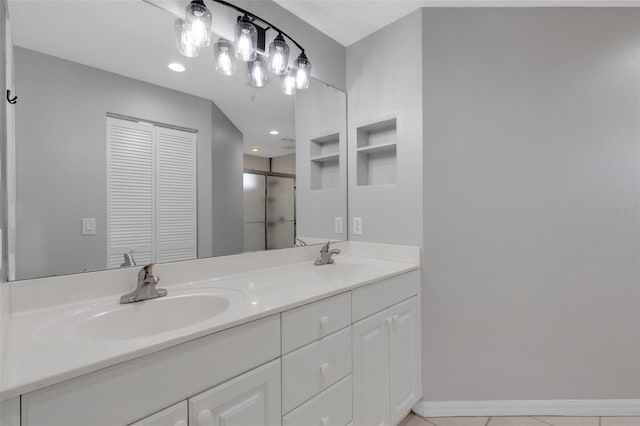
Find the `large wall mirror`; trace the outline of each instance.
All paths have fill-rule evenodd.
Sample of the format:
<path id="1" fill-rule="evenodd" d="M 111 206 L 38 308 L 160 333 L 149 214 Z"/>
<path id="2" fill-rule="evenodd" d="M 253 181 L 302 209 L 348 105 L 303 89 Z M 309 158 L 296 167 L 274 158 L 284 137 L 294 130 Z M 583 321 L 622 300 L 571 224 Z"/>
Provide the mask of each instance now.
<path id="1" fill-rule="evenodd" d="M 9 11 L 14 49 L 15 113 L 15 151 L 12 166 L 16 196 L 9 195 L 16 226 L 10 228 L 10 279 L 17 280 L 122 267 L 128 254 L 138 263 L 178 261 L 346 239 L 346 94 L 315 79 L 308 89 L 289 97 L 281 92 L 279 79 L 273 75 L 265 87 L 255 88 L 248 84 L 246 64 L 238 61 L 236 75 L 227 78 L 215 72 L 212 47 L 203 49 L 197 58 L 185 58 L 176 51 L 173 28 L 176 17 L 170 11 L 142 1 L 9 1 Z M 185 65 L 182 73 L 167 68 L 173 61 Z"/>

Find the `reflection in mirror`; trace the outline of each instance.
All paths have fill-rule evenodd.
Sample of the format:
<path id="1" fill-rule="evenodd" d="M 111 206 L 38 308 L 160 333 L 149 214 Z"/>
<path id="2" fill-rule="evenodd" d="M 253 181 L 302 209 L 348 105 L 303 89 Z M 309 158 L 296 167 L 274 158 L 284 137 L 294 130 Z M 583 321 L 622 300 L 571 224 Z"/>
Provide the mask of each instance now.
<path id="1" fill-rule="evenodd" d="M 20 97 L 15 109 L 15 205 L 16 223 L 10 251 L 10 279 L 24 279 L 121 267 L 136 263 L 177 261 L 345 239 L 346 195 L 346 94 L 316 80 L 294 96 L 283 95 L 277 75 L 262 89 L 252 87 L 247 83 L 246 64 L 239 62 L 236 75 L 227 77 L 216 74 L 212 48 L 203 49 L 198 58 L 185 58 L 176 52 L 172 31 L 175 15 L 144 2 L 10 1 L 16 94 Z"/>

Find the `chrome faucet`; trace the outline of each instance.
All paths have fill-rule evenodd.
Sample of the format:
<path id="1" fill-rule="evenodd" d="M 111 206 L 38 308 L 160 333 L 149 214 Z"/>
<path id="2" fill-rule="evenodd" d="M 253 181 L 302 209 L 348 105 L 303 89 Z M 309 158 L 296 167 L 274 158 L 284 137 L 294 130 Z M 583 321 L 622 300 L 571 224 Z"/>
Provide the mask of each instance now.
<path id="1" fill-rule="evenodd" d="M 137 302 L 154 298 L 166 296 L 168 291 L 165 289 L 156 288 L 157 283 L 160 281 L 159 277 L 153 274 L 153 264 L 148 264 L 141 269 L 138 274 L 137 288 L 133 291 L 120 297 L 120 303 L 124 304 Z"/>
<path id="2" fill-rule="evenodd" d="M 334 259 L 332 259 L 332 255 L 336 254 L 340 254 L 341 251 L 338 249 L 330 249 L 330 242 L 326 242 L 328 243 L 322 247 L 320 253 L 320 257 L 313 263 L 316 265 L 325 265 L 334 263 Z"/>
<path id="3" fill-rule="evenodd" d="M 124 253 L 124 262 L 119 266 L 122 268 L 131 266 L 135 266 L 137 265 L 135 261 L 131 252 L 126 252 L 128 253 Z"/>

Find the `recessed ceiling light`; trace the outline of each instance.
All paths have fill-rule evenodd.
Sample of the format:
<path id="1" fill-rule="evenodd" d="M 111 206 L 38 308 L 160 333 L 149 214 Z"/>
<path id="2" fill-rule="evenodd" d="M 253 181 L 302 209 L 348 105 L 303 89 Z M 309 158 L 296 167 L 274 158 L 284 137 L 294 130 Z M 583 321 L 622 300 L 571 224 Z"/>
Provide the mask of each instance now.
<path id="1" fill-rule="evenodd" d="M 279 131 L 275 130 L 271 130 L 269 133 L 272 135 L 278 135 L 279 133 Z"/>
<path id="2" fill-rule="evenodd" d="M 253 148 L 251 148 L 251 152 L 259 152 L 260 150 L 259 148 L 255 147 Z"/>
<path id="3" fill-rule="evenodd" d="M 179 63 L 177 63 L 173 62 L 175 63 L 170 63 L 168 66 L 169 69 L 176 72 L 184 72 L 186 68 L 181 64 Z"/>

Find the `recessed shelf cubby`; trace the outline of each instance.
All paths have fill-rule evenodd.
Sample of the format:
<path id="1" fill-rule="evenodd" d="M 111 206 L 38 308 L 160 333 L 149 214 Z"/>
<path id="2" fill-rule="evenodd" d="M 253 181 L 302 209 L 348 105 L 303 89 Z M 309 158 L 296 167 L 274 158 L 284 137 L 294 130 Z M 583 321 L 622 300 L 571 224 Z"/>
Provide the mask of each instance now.
<path id="1" fill-rule="evenodd" d="M 310 164 L 311 177 L 310 181 L 312 190 L 327 189 L 333 189 L 338 187 L 339 179 L 339 150 L 340 142 L 339 133 L 335 133 L 310 140 Z"/>
<path id="2" fill-rule="evenodd" d="M 361 186 L 394 184 L 396 180 L 397 162 L 397 129 L 396 118 L 389 119 L 357 128 L 357 185 Z"/>

